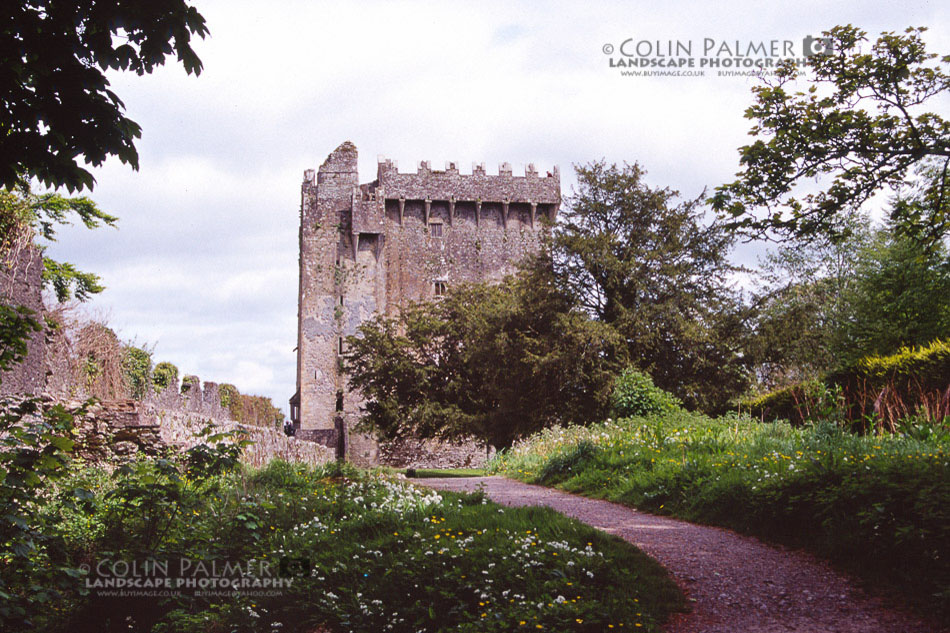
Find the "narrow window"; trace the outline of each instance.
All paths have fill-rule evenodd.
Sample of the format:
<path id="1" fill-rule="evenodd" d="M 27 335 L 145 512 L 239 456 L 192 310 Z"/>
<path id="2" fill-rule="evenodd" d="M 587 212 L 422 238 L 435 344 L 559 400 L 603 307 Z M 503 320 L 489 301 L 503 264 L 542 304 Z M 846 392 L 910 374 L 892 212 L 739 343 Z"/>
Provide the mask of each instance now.
<path id="1" fill-rule="evenodd" d="M 336 398 L 336 412 L 343 412 L 344 397 L 342 389 L 341 391 L 337 391 Z"/>
<path id="2" fill-rule="evenodd" d="M 439 223 L 430 223 L 429 227 L 430 229 L 430 234 L 432 237 L 439 238 L 443 237 L 443 225 L 440 221 Z"/>
<path id="3" fill-rule="evenodd" d="M 441 297 L 445 295 L 446 289 L 446 283 L 442 281 L 435 281 L 434 284 L 434 293 L 436 297 Z"/>
<path id="4" fill-rule="evenodd" d="M 340 337 L 338 342 L 339 348 L 339 354 L 343 354 L 343 345 L 344 345 L 343 341 L 343 337 Z"/>

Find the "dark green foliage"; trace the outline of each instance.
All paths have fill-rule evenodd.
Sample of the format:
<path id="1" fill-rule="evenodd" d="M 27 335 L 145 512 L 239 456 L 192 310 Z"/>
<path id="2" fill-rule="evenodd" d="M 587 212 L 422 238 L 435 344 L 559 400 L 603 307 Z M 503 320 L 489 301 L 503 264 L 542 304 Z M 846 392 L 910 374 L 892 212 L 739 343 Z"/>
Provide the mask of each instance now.
<path id="1" fill-rule="evenodd" d="M 60 544 L 55 533 L 38 515 L 38 506 L 55 481 L 67 473 L 68 458 L 75 444 L 70 437 L 75 415 L 84 413 L 84 409 L 69 410 L 61 405 L 48 406 L 38 398 L 0 398 L 0 559 L 3 563 L 0 567 L 0 630 L 29 630 L 34 619 L 47 611 L 49 602 L 61 597 L 64 591 L 75 586 L 78 572 L 64 561 L 51 560 Z M 80 497 L 88 492 L 75 487 L 70 494 Z"/>
<path id="2" fill-rule="evenodd" d="M 950 609 L 945 597 L 950 594 L 950 454 L 945 439 L 921 440 L 898 435 L 862 436 L 849 433 L 836 423 L 822 422 L 796 429 L 786 424 L 763 424 L 753 419 L 733 416 L 716 419 L 679 412 L 650 418 L 632 418 L 581 429 L 562 429 L 540 434 L 489 466 L 511 477 L 547 483 L 572 491 L 690 520 L 719 525 L 795 547 L 804 547 L 837 563 L 880 588 L 895 592 L 928 614 L 950 622 Z"/>
<path id="3" fill-rule="evenodd" d="M 133 142 L 142 135 L 139 125 L 123 115 L 124 104 L 111 89 L 105 70 L 132 70 L 141 76 L 164 64 L 167 55 L 175 54 L 188 73 L 200 74 L 202 66 L 190 43 L 191 35 L 205 36 L 208 32 L 203 17 L 183 0 L 134 0 L 117 3 L 110 2 L 27 0 L 5 4 L 0 41 L 0 164 L 0 187 L 12 188 L 22 177 L 35 178 L 50 187 L 67 187 L 69 191 L 93 187 L 94 177 L 82 164 L 100 165 L 111 155 L 137 169 L 139 159 Z"/>
<path id="4" fill-rule="evenodd" d="M 553 283 L 549 265 L 540 262 L 530 271 L 496 285 L 481 284 L 456 286 L 440 301 L 407 306 L 397 319 L 380 316 L 360 327 L 360 337 L 348 337 L 345 359 L 351 385 L 367 397 L 365 425 L 384 437 L 420 436 L 453 439 L 474 436 L 496 447 L 507 447 L 517 438 L 554 423 L 583 423 L 595 420 L 607 413 L 611 383 L 623 352 L 622 342 L 614 330 L 585 316 Z"/>
<path id="5" fill-rule="evenodd" d="M 642 416 L 669 412 L 681 406 L 679 400 L 667 392 L 655 386 L 650 376 L 633 368 L 628 368 L 616 378 L 611 396 L 612 415 L 616 417 Z"/>
<path id="6" fill-rule="evenodd" d="M 897 237 L 888 231 L 880 231 L 871 246 L 858 254 L 853 282 L 844 294 L 843 314 L 835 334 L 834 349 L 839 366 L 852 364 L 866 356 L 892 354 L 905 347 L 923 346 L 939 338 L 950 340 L 950 257 L 942 244 L 927 248 L 914 239 Z"/>
<path id="7" fill-rule="evenodd" d="M 735 238 L 718 224 L 706 222 L 701 198 L 678 203 L 678 193 L 667 188 L 653 188 L 644 182 L 645 172 L 638 164 L 619 166 L 598 162 L 575 167 L 579 188 L 569 200 L 555 229 L 552 248 L 559 284 L 591 314 L 617 331 L 626 342 L 630 363 L 652 376 L 657 385 L 679 397 L 687 407 L 710 411 L 719 410 L 748 387 L 749 375 L 745 360 L 738 352 L 746 337 L 748 316 L 740 295 L 731 286 L 731 277 L 737 270 L 727 259 Z"/>
<path id="8" fill-rule="evenodd" d="M 947 168 L 950 157 L 950 124 L 937 114 L 923 110 L 924 104 L 949 90 L 950 80 L 945 70 L 950 58 L 928 53 L 921 38 L 922 28 L 908 28 L 904 34 L 884 33 L 868 48 L 865 32 L 850 25 L 836 27 L 824 34 L 833 41 L 833 55 L 814 54 L 802 68 L 792 59 L 780 66 L 777 84 L 753 87 L 755 102 L 745 113 L 755 124 L 750 132 L 757 140 L 739 149 L 742 168 L 736 181 L 718 188 L 712 205 L 732 218 L 731 225 L 754 236 L 773 234 L 807 236 L 822 234 L 838 237 L 847 232 L 840 220 L 881 190 L 915 189 L 912 201 L 894 206 L 890 218 L 901 231 L 935 245 L 950 230 L 950 181 Z M 819 192 L 807 193 L 817 178 Z M 807 90 L 796 90 L 803 79 Z"/>
<path id="9" fill-rule="evenodd" d="M 152 384 L 155 391 L 160 393 L 171 386 L 174 390 L 178 390 L 178 367 L 171 363 L 163 361 L 155 365 L 152 374 Z"/>
<path id="10" fill-rule="evenodd" d="M 151 354 L 144 349 L 129 345 L 124 348 L 123 367 L 126 383 L 132 398 L 140 400 L 148 393 L 151 380 Z"/>

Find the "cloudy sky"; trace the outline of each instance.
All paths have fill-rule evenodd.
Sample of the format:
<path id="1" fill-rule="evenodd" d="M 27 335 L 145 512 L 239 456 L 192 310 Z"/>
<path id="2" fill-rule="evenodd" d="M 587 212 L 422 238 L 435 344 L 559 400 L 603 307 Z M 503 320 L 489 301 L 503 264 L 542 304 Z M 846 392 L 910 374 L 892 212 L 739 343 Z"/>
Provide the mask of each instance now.
<path id="1" fill-rule="evenodd" d="M 113 75 L 113 88 L 125 102 L 128 115 L 143 126 L 138 173 L 116 161 L 94 171 L 98 182 L 92 196 L 104 210 L 121 218 L 118 230 L 65 229 L 49 254 L 100 274 L 108 289 L 91 304 L 123 337 L 155 347 L 155 361 L 168 360 L 203 379 L 235 383 L 242 392 L 268 395 L 282 408 L 294 391 L 299 187 L 304 169 L 317 167 L 336 146 L 349 139 L 359 147 L 361 181 L 374 179 L 378 154 L 398 160 L 403 171 L 412 170 L 420 159 L 437 167 L 452 159 L 468 170 L 472 162 L 485 162 L 490 174 L 501 161 L 561 167 L 565 192 L 569 194 L 571 164 L 603 158 L 611 162 L 638 161 L 648 170 L 650 184 L 673 187 L 689 197 L 729 180 L 738 168 L 736 148 L 745 143 L 749 124 L 743 117 L 755 79 L 723 76 L 709 68 L 703 77 L 626 77 L 610 66 L 604 45 L 619 47 L 622 42 L 692 42 L 697 59 L 707 38 L 718 48 L 773 40 L 792 41 L 799 55 L 803 38 L 838 24 L 854 23 L 871 33 L 927 25 L 929 50 L 950 54 L 950 5 L 944 2 L 734 2 L 727 8 L 711 2 L 357 2 L 192 0 L 208 22 L 211 36 L 195 45 L 205 69 L 197 79 L 173 63 L 150 76 Z"/>

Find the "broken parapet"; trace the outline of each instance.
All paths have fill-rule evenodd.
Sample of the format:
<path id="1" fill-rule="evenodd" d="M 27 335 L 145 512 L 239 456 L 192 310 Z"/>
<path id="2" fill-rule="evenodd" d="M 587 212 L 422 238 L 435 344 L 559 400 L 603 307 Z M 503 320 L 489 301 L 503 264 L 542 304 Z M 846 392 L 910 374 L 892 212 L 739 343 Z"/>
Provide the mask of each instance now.
<path id="1" fill-rule="evenodd" d="M 155 409 L 186 411 L 218 420 L 226 420 L 231 418 L 227 409 L 222 406 L 219 391 L 218 384 L 213 382 L 205 382 L 203 386 L 198 376 L 187 375 L 183 377 L 180 393 L 175 384 L 170 385 L 160 392 L 150 392 L 144 402 Z"/>

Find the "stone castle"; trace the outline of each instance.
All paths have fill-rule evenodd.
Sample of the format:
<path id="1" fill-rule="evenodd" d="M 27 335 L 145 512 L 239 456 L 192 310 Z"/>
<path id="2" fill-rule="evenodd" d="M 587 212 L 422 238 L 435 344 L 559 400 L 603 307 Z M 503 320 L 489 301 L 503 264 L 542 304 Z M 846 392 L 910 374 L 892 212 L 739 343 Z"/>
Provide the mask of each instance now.
<path id="1" fill-rule="evenodd" d="M 357 148 L 347 141 L 330 154 L 318 170 L 305 170 L 301 203 L 296 394 L 290 400 L 291 418 L 298 429 L 296 436 L 335 448 L 339 456 L 361 463 L 375 463 L 379 457 L 376 442 L 352 431 L 359 418 L 362 403 L 358 393 L 352 393 L 340 368 L 346 337 L 357 333 L 358 326 L 378 313 L 393 315 L 407 302 L 436 299 L 455 283 L 499 280 L 513 271 L 520 260 L 538 248 L 542 228 L 555 219 L 561 200 L 559 170 L 541 175 L 529 164 L 524 175 L 513 175 L 510 164 L 502 163 L 496 176 L 487 174 L 483 164 L 474 166 L 472 174 L 461 174 L 456 163 L 448 163 L 444 171 L 433 170 L 428 162 L 420 162 L 416 173 L 402 173 L 392 160 L 379 160 L 376 180 L 360 185 L 357 167 Z"/>

